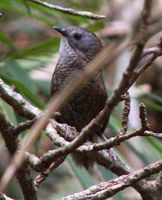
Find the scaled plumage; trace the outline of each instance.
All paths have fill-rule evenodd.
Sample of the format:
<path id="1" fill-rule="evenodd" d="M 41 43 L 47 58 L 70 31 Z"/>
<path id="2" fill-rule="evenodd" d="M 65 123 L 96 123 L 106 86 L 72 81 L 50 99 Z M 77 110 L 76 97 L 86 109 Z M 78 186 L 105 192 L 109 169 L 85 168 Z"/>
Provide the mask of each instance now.
<path id="1" fill-rule="evenodd" d="M 51 95 L 53 95 L 60 91 L 76 72 L 83 70 L 86 66 L 97 54 L 102 48 L 101 40 L 93 33 L 85 29 L 76 26 L 72 26 L 65 29 L 61 28 L 54 28 L 63 35 L 60 46 L 60 52 L 59 59 L 54 72 L 51 83 Z M 101 72 L 99 72 L 90 80 L 80 90 L 75 92 L 72 96 L 64 105 L 59 112 L 62 114 L 59 120 L 60 123 L 65 123 L 76 128 L 78 132 L 92 120 L 104 107 L 107 98 L 107 94 L 105 88 Z M 93 163 L 85 157 L 81 155 L 76 154 L 75 159 L 79 165 L 84 165 L 86 168 Z M 103 129 L 105 129 L 105 123 Z"/>

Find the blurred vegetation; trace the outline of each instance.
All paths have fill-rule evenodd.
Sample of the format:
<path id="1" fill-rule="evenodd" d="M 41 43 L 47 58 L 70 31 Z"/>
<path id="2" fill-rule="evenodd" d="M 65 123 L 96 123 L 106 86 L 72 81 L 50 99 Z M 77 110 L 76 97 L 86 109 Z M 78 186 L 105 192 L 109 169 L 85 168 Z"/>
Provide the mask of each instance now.
<path id="1" fill-rule="evenodd" d="M 0 11 L 3 15 L 0 19 L 0 78 L 10 85 L 34 105 L 42 110 L 50 97 L 50 81 L 55 64 L 57 60 L 59 45 L 59 40 L 52 28 L 53 25 L 65 26 L 74 25 L 78 25 L 97 32 L 102 32 L 109 23 L 107 20 L 93 20 L 77 16 L 68 15 L 55 10 L 50 9 L 27 0 L 0 0 Z M 68 161 L 62 165 L 47 178 L 40 188 L 39 193 L 40 199 L 49 199 L 53 200 L 71 193 L 73 193 L 96 183 L 96 179 L 90 175 L 83 169 L 77 168 L 69 156 Z M 126 142 L 116 149 L 117 153 L 121 159 L 136 169 L 160 158 L 162 152 L 162 148 L 159 140 L 151 138 L 136 138 Z M 67 1 L 51 0 L 47 0 L 47 2 L 66 7 L 70 7 L 79 10 L 84 10 L 108 15 L 110 19 L 114 19 L 118 16 L 113 16 L 113 12 L 110 7 L 113 1 L 99 0 L 71 0 Z M 135 87 L 133 91 L 133 97 L 134 101 L 144 101 L 148 107 L 160 115 L 160 121 L 162 120 L 161 115 L 162 109 L 161 104 L 162 100 L 159 93 L 147 93 L 139 87 Z M 109 129 L 113 136 L 119 133 L 121 126 L 122 105 L 119 105 L 114 112 L 110 122 Z M 0 104 L 7 118 L 14 124 L 23 121 L 21 117 L 17 115 L 9 105 L 0 99 Z M 1 137 L 0 142 L 0 173 L 2 173 L 9 161 L 4 144 Z M 22 199 L 19 189 L 14 180 L 8 190 L 8 195 L 16 199 Z M 36 154 L 40 154 L 49 148 L 48 140 L 44 135 L 39 142 L 39 147 Z M 97 167 L 105 180 L 108 180 L 115 176 L 111 172 L 107 171 L 101 167 Z M 127 192 L 121 192 L 113 198 L 115 200 L 128 199 L 130 198 L 125 196 Z M 121 64 L 116 64 L 117 68 L 114 82 L 118 79 L 122 71 Z M 129 54 L 125 54 L 123 65 L 129 61 Z M 132 2 L 124 0 L 122 6 L 127 6 Z M 136 111 L 139 107 L 132 107 L 133 114 L 137 115 Z M 130 125 L 130 130 L 134 129 L 133 122 Z M 112 75 L 107 74 L 108 79 Z M 139 5 L 142 2 L 138 1 Z"/>

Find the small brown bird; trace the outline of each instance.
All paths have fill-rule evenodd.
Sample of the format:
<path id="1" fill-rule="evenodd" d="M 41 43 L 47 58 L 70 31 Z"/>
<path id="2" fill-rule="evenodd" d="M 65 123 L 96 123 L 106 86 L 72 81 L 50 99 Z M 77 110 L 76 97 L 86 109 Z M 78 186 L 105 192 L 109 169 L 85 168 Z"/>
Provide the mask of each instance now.
<path id="1" fill-rule="evenodd" d="M 60 47 L 60 52 L 59 59 L 54 72 L 51 83 L 51 95 L 53 95 L 60 91 L 73 76 L 77 72 L 82 71 L 86 66 L 99 52 L 103 48 L 100 39 L 93 33 L 85 29 L 81 28 L 77 26 L 71 26 L 66 28 L 54 27 L 54 29 L 62 35 Z M 103 109 L 107 98 L 107 94 L 105 88 L 101 72 L 99 72 L 84 85 L 83 88 L 75 92 L 59 111 L 61 115 L 58 121 L 61 123 L 66 123 L 71 126 L 74 126 L 78 132 L 79 132 Z M 74 157 L 75 160 L 78 165 L 82 165 L 87 168 L 94 163 L 86 157 L 77 153 Z M 103 132 L 107 124 L 103 123 Z"/>

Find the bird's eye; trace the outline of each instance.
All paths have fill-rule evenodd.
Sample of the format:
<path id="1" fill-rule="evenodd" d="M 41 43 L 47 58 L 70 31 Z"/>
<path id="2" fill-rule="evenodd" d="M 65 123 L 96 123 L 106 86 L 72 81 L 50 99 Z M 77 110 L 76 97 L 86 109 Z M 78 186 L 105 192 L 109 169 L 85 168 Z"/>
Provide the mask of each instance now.
<path id="1" fill-rule="evenodd" d="M 79 33 L 75 33 L 74 36 L 74 38 L 78 40 L 81 39 L 81 34 Z"/>

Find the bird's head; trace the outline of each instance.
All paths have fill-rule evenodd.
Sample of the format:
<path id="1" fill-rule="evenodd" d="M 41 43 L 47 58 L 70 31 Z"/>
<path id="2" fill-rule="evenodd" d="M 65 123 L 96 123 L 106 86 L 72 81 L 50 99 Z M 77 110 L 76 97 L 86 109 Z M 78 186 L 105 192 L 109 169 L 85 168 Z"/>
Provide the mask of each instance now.
<path id="1" fill-rule="evenodd" d="M 63 36 L 63 39 L 66 43 L 67 41 L 69 46 L 74 50 L 80 51 L 87 56 L 91 57 L 91 58 L 95 56 L 101 49 L 102 48 L 102 44 L 100 40 L 95 34 L 91 32 L 86 29 L 76 26 L 72 26 L 65 28 L 63 28 L 55 26 L 53 28 Z"/>

